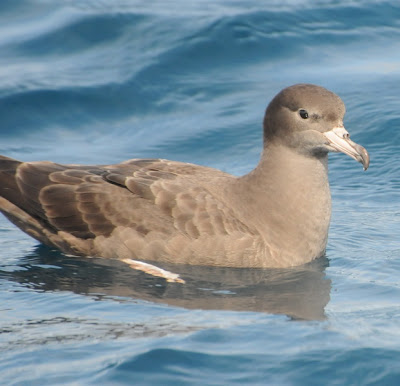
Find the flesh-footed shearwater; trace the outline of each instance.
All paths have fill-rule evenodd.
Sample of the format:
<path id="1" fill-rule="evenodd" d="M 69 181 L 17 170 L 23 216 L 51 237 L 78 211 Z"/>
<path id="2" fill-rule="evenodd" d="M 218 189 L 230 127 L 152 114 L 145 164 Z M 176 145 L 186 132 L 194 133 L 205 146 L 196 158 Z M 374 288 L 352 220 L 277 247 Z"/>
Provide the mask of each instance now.
<path id="1" fill-rule="evenodd" d="M 95 256 L 125 260 L 163 261 L 188 264 L 235 267 L 288 267 L 303 264 L 323 255 L 326 247 L 331 213 L 331 199 L 328 178 L 328 152 L 344 152 L 363 164 L 365 171 L 369 165 L 369 155 L 363 147 L 351 141 L 343 125 L 345 106 L 338 96 L 324 88 L 309 84 L 297 84 L 283 90 L 273 98 L 266 110 L 264 121 L 264 146 L 259 163 L 249 174 L 237 177 L 212 168 L 161 159 L 132 159 L 119 164 L 98 166 L 64 165 L 48 162 L 22 162 L 6 157 L 0 157 L 0 209 L 6 217 L 28 234 L 43 243 L 74 255 Z"/>

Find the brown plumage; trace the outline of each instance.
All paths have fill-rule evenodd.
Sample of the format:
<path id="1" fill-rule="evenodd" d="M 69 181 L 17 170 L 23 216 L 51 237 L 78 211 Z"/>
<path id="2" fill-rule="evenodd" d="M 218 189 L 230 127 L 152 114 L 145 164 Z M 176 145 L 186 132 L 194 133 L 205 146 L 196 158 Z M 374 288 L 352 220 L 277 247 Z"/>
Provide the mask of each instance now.
<path id="1" fill-rule="evenodd" d="M 258 166 L 249 174 L 238 178 L 215 169 L 189 164 L 157 159 L 133 159 L 120 164 L 96 166 L 62 165 L 50 162 L 21 162 L 5 157 L 0 157 L 0 210 L 14 223 L 31 236 L 46 244 L 57 247 L 70 254 L 205 265 L 241 267 L 281 267 L 302 264 L 322 255 L 325 249 L 330 216 L 330 196 L 327 175 L 327 151 L 343 151 L 368 166 L 369 159 L 366 150 L 350 140 L 342 125 L 344 106 L 339 97 L 321 87 L 310 85 L 296 85 L 284 90 L 274 98 L 267 110 L 264 125 L 265 148 Z"/>

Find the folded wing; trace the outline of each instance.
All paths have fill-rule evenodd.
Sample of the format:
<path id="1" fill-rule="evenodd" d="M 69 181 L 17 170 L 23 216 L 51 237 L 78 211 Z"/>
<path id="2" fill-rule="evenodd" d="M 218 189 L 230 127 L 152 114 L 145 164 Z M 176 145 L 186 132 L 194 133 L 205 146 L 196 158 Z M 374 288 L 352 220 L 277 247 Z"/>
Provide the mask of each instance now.
<path id="1" fill-rule="evenodd" d="M 250 247 L 254 241 L 252 233 L 208 186 L 211 172 L 216 181 L 232 177 L 220 171 L 199 166 L 162 160 L 131 160 L 115 165 L 94 166 L 62 165 L 49 162 L 22 163 L 3 156 L 0 160 L 0 190 L 1 194 L 0 209 L 12 221 L 27 233 L 44 243 L 56 246 L 69 253 L 119 258 L 140 258 L 154 260 L 169 260 L 174 253 L 173 261 L 189 262 L 190 256 L 199 264 L 207 264 L 207 259 L 212 259 L 214 254 L 241 247 L 246 246 Z M 207 176 L 207 183 L 202 183 L 203 176 Z M 205 261 L 200 261 L 203 254 Z"/>

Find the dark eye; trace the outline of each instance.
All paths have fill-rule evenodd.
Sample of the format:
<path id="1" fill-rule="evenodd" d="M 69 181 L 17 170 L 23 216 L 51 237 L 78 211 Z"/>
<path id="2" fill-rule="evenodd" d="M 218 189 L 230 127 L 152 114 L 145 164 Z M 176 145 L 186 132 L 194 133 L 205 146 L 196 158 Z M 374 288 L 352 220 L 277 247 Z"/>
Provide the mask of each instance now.
<path id="1" fill-rule="evenodd" d="M 299 113 L 301 117 L 301 118 L 306 119 L 309 117 L 308 112 L 306 110 L 302 109 L 301 110 L 300 108 Z"/>

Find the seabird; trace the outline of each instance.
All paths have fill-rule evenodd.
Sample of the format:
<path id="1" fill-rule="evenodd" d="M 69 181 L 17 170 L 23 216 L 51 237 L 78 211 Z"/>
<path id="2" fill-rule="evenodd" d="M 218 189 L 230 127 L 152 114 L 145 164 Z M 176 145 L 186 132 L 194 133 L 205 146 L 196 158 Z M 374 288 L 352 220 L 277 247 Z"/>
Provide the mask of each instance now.
<path id="1" fill-rule="evenodd" d="M 324 88 L 309 84 L 297 84 L 283 90 L 273 98 L 266 110 L 264 121 L 264 145 L 260 160 L 256 168 L 244 176 L 236 177 L 212 168 L 161 159 L 132 159 L 119 164 L 94 166 L 64 165 L 46 161 L 36 162 L 21 162 L 4 156 L 0 157 L 0 209 L 6 217 L 28 234 L 43 243 L 74 255 L 114 258 L 127 261 L 136 260 L 230 267 L 288 267 L 303 264 L 323 255 L 326 247 L 331 213 L 331 198 L 328 177 L 328 152 L 343 152 L 363 164 L 365 171 L 369 165 L 369 155 L 365 149 L 351 140 L 343 125 L 345 106 L 338 96 Z"/>

